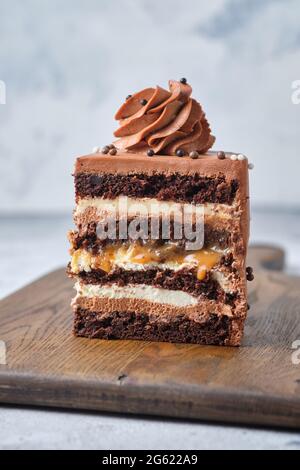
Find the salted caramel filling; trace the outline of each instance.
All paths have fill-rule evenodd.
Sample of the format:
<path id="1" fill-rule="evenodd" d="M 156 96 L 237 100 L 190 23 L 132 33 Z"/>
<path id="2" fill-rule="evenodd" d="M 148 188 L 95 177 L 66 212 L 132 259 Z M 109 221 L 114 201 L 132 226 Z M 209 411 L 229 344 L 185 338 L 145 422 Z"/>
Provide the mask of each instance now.
<path id="1" fill-rule="evenodd" d="M 72 253 L 71 268 L 73 273 L 77 274 L 82 271 L 102 270 L 108 273 L 116 267 L 120 267 L 132 269 L 139 267 L 145 268 L 154 266 L 178 270 L 184 267 L 190 267 L 194 269 L 198 280 L 203 280 L 206 276 L 207 272 L 211 270 L 221 259 L 223 252 L 212 248 L 192 251 L 188 251 L 171 242 L 161 245 L 151 242 L 149 242 L 143 245 L 138 242 L 129 244 L 127 243 L 120 243 L 105 246 L 100 253 L 94 254 L 84 249 L 80 248 Z"/>

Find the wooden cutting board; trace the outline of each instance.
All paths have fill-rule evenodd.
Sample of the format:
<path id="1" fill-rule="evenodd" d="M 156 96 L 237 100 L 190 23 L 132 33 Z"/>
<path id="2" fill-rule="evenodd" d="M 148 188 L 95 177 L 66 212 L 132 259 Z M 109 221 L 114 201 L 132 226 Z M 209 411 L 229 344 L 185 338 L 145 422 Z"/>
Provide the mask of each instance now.
<path id="1" fill-rule="evenodd" d="M 0 302 L 0 362 L 4 362 L 4 343 L 6 347 L 6 365 L 0 365 L 0 403 L 76 408 L 197 419 L 226 422 L 289 427 L 300 427 L 300 364 L 292 363 L 300 359 L 300 343 L 297 350 L 293 350 L 293 343 L 300 338 L 300 278 L 292 278 L 279 271 L 284 263 L 282 250 L 268 247 L 250 248 L 249 264 L 256 267 L 256 279 L 250 286 L 250 309 L 242 348 L 232 348 L 132 341 L 113 341 L 81 339 L 72 336 L 72 314 L 69 304 L 73 294 L 71 281 L 67 278 L 63 269 L 50 273 Z"/>

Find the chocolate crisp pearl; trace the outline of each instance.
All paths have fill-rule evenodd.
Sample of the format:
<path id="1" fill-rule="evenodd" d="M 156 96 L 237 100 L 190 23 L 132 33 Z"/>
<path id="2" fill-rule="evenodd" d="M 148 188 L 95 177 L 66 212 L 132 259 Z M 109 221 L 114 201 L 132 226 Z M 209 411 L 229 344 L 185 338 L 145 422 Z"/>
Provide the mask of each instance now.
<path id="1" fill-rule="evenodd" d="M 179 149 L 176 151 L 176 155 L 179 157 L 182 157 L 186 154 L 185 153 L 182 149 Z"/>
<path id="2" fill-rule="evenodd" d="M 126 100 L 130 99 L 132 97 L 133 96 L 129 94 L 129 95 L 126 96 Z"/>
<path id="3" fill-rule="evenodd" d="M 143 107 L 144 106 L 147 104 L 147 100 L 146 99 L 142 99 L 141 101 L 140 99 L 140 103 Z"/>
<path id="4" fill-rule="evenodd" d="M 117 149 L 116 148 L 112 148 L 111 150 L 110 148 L 109 154 L 112 155 L 116 155 L 117 153 Z"/>
<path id="5" fill-rule="evenodd" d="M 147 154 L 150 158 L 151 157 L 154 155 L 154 151 L 151 149 L 150 148 L 147 152 Z"/>
<path id="6" fill-rule="evenodd" d="M 217 154 L 218 159 L 225 159 L 226 157 L 225 152 L 223 151 L 219 151 Z"/>
<path id="7" fill-rule="evenodd" d="M 247 267 L 246 268 L 246 277 L 248 281 L 252 281 L 254 280 L 253 269 L 253 268 L 249 266 Z"/>
<path id="8" fill-rule="evenodd" d="M 196 151 L 192 151 L 191 153 L 190 151 L 190 155 L 189 153 L 190 158 L 194 159 L 198 159 L 199 155 L 200 154 Z"/>
<path id="9" fill-rule="evenodd" d="M 185 78 L 181 78 L 180 81 L 180 83 L 185 84 L 187 83 L 187 79 Z"/>
<path id="10" fill-rule="evenodd" d="M 109 151 L 110 150 L 108 146 L 104 146 L 101 151 L 103 155 L 104 154 L 107 154 Z"/>

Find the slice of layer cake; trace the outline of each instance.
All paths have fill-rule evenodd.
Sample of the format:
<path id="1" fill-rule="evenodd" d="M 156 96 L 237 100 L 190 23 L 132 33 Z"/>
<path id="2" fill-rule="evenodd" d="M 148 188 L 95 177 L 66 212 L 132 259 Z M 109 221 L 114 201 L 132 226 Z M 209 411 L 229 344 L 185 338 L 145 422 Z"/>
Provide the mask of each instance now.
<path id="1" fill-rule="evenodd" d="M 170 92 L 159 87 L 146 89 L 128 98 L 116 115 L 121 125 L 115 133 L 118 140 L 98 153 L 77 158 L 75 169 L 76 208 L 74 218 L 77 229 L 70 233 L 72 259 L 68 269 L 69 275 L 75 278 L 77 294 L 73 302 L 75 335 L 92 338 L 123 339 L 136 339 L 236 346 L 240 345 L 247 308 L 245 257 L 247 250 L 249 224 L 248 203 L 248 163 L 245 157 L 207 151 L 215 141 L 201 107 L 191 96 L 191 87 L 184 81 L 170 83 Z"/>

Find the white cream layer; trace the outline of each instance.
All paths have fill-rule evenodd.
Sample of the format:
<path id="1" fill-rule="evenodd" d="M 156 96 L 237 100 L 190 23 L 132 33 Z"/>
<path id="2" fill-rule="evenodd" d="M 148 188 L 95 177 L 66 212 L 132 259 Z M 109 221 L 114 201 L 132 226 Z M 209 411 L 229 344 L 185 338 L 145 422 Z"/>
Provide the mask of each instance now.
<path id="1" fill-rule="evenodd" d="M 217 216 L 220 218 L 227 219 L 239 214 L 234 214 L 236 209 L 235 205 L 207 203 L 198 205 L 178 203 L 170 201 L 160 201 L 154 198 L 132 198 L 125 196 L 120 196 L 114 199 L 92 198 L 83 198 L 78 201 L 74 214 L 75 218 L 89 208 L 94 209 L 101 215 L 116 213 L 117 214 L 127 214 L 128 218 L 137 215 L 154 216 L 158 216 L 162 214 L 165 216 L 179 214 L 182 218 L 184 214 L 190 213 L 207 216 Z"/>
<path id="2" fill-rule="evenodd" d="M 181 291 L 169 290 L 150 286 L 142 284 L 138 285 L 129 285 L 121 287 L 114 284 L 101 286 L 90 284 L 81 284 L 77 281 L 75 288 L 77 292 L 77 296 L 90 298 L 94 297 L 98 297 L 112 299 L 131 299 L 144 300 L 155 303 L 166 304 L 180 307 L 184 307 L 197 305 L 198 302 L 196 298 L 191 295 Z"/>

